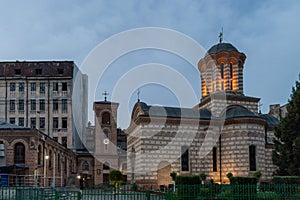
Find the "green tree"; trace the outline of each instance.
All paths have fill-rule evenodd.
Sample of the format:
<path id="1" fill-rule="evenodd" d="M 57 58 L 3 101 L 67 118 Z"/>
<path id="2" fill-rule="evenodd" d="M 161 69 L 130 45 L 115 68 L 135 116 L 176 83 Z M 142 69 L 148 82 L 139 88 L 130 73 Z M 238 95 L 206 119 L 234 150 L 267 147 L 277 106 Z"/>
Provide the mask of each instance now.
<path id="1" fill-rule="evenodd" d="M 115 187 L 116 189 L 118 188 L 120 183 L 123 182 L 123 176 L 121 172 L 117 170 L 114 170 L 110 172 L 109 177 L 110 181 L 115 183 Z"/>
<path id="2" fill-rule="evenodd" d="M 273 163 L 278 167 L 277 174 L 280 175 L 296 176 L 300 176 L 300 85 L 299 81 L 296 81 L 296 86 L 292 88 L 292 93 L 289 100 L 287 107 L 287 114 L 280 122 L 279 126 L 275 130 L 275 134 L 276 138 L 274 140 L 275 148 L 272 155 Z M 299 78 L 300 81 L 300 75 Z"/>

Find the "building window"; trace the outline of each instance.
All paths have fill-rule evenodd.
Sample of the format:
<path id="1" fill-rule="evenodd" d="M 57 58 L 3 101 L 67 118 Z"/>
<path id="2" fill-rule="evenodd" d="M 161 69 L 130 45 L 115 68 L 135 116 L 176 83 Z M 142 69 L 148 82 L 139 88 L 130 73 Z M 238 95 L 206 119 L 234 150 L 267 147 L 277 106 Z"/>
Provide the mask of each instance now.
<path id="1" fill-rule="evenodd" d="M 59 83 L 55 82 L 53 84 L 53 91 L 56 91 L 57 93 L 58 89 L 58 84 Z"/>
<path id="2" fill-rule="evenodd" d="M 14 92 L 16 88 L 15 89 L 16 85 L 15 83 L 10 83 L 10 92 Z"/>
<path id="3" fill-rule="evenodd" d="M 44 129 L 45 127 L 45 118 L 43 117 L 41 117 L 39 123 L 40 129 Z"/>
<path id="4" fill-rule="evenodd" d="M 213 149 L 213 171 L 216 172 L 217 170 L 217 149 L 215 146 Z"/>
<path id="5" fill-rule="evenodd" d="M 15 111 L 15 100 L 10 100 L 10 111 Z"/>
<path id="6" fill-rule="evenodd" d="M 21 75 L 21 69 L 15 69 L 15 75 Z"/>
<path id="7" fill-rule="evenodd" d="M 86 161 L 84 162 L 83 162 L 82 166 L 82 170 L 89 170 L 89 165 L 87 161 Z"/>
<path id="8" fill-rule="evenodd" d="M 36 75 L 42 75 L 42 69 L 35 69 Z"/>
<path id="9" fill-rule="evenodd" d="M 41 165 L 42 155 L 42 148 L 40 144 L 38 147 L 38 165 Z"/>
<path id="10" fill-rule="evenodd" d="M 62 99 L 62 110 L 67 110 L 68 108 L 67 102 L 68 104 L 67 99 Z"/>
<path id="11" fill-rule="evenodd" d="M 256 147 L 254 145 L 250 145 L 249 148 L 249 157 L 250 171 L 256 171 Z"/>
<path id="12" fill-rule="evenodd" d="M 14 152 L 14 163 L 17 164 L 24 164 L 25 162 L 25 148 L 24 144 L 19 142 L 20 143 L 16 143 L 15 145 Z"/>
<path id="13" fill-rule="evenodd" d="M 24 111 L 24 100 L 19 99 L 21 100 L 19 100 L 18 109 L 20 111 Z"/>
<path id="14" fill-rule="evenodd" d="M 103 170 L 110 170 L 110 164 L 108 162 L 104 162 L 103 165 Z"/>
<path id="15" fill-rule="evenodd" d="M 229 68 L 230 66 L 230 77 L 232 80 L 233 76 L 233 67 L 231 63 L 230 64 Z"/>
<path id="16" fill-rule="evenodd" d="M 67 117 L 63 117 L 62 120 L 62 128 L 67 129 Z"/>
<path id="17" fill-rule="evenodd" d="M 29 126 L 32 128 L 36 128 L 36 118 L 30 118 L 31 125 Z"/>
<path id="18" fill-rule="evenodd" d="M 61 167 L 61 158 L 59 153 L 58 155 L 57 162 L 57 167 L 59 171 Z"/>
<path id="19" fill-rule="evenodd" d="M 188 147 L 184 146 L 181 149 L 181 171 L 189 171 L 189 151 Z"/>
<path id="20" fill-rule="evenodd" d="M 59 100 L 55 99 L 53 101 L 53 110 L 58 110 L 58 101 Z"/>
<path id="21" fill-rule="evenodd" d="M 41 82 L 40 85 L 40 93 L 45 93 L 45 84 L 46 86 L 45 82 Z"/>
<path id="22" fill-rule="evenodd" d="M 102 132 L 104 132 L 104 139 L 108 139 L 109 138 L 109 134 L 107 129 L 106 129 Z"/>
<path id="23" fill-rule="evenodd" d="M 34 111 L 36 110 L 36 101 L 37 100 L 33 99 L 31 101 L 31 110 Z"/>
<path id="24" fill-rule="evenodd" d="M 225 78 L 224 77 L 224 64 L 221 64 L 220 69 L 220 71 L 221 79 Z"/>
<path id="25" fill-rule="evenodd" d="M 40 99 L 39 101 L 39 105 L 40 109 L 39 107 L 40 111 L 45 111 L 45 100 L 44 99 Z"/>
<path id="26" fill-rule="evenodd" d="M 57 70 L 59 75 L 63 75 L 64 73 L 64 69 L 62 68 L 58 68 Z"/>
<path id="27" fill-rule="evenodd" d="M 52 168 L 52 152 L 53 151 L 49 150 L 49 160 L 48 164 L 49 168 Z"/>
<path id="28" fill-rule="evenodd" d="M 58 129 L 58 119 L 59 118 L 55 117 L 53 119 L 53 129 Z"/>
<path id="29" fill-rule="evenodd" d="M 67 82 L 63 82 L 62 85 L 62 91 L 67 91 Z"/>
<path id="30" fill-rule="evenodd" d="M 102 124 L 105 124 L 110 125 L 110 113 L 108 112 L 104 112 L 102 115 Z"/>
<path id="31" fill-rule="evenodd" d="M 9 121 L 10 124 L 15 124 L 15 118 L 10 118 Z"/>
<path id="32" fill-rule="evenodd" d="M 20 116 L 18 125 L 20 126 L 24 126 L 24 119 L 25 118 L 21 117 Z"/>
<path id="33" fill-rule="evenodd" d="M 36 90 L 36 83 L 35 82 L 30 84 L 31 88 L 31 92 L 35 92 Z"/>
<path id="34" fill-rule="evenodd" d="M 57 142 L 58 142 L 58 137 L 53 137 L 53 140 Z"/>
<path id="35" fill-rule="evenodd" d="M 24 86 L 25 86 L 24 82 L 19 82 L 19 92 L 24 92 Z"/>
<path id="36" fill-rule="evenodd" d="M 62 145 L 65 147 L 67 147 L 67 137 L 62 137 Z"/>

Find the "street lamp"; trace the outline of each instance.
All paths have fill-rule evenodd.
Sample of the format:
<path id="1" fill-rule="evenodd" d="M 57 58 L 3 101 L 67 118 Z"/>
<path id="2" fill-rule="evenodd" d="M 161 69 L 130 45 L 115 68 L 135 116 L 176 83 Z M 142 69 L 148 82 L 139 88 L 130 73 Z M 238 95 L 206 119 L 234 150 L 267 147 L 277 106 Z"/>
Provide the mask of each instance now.
<path id="1" fill-rule="evenodd" d="M 44 188 L 46 185 L 46 172 L 47 168 L 46 163 L 47 165 L 47 160 L 49 159 L 49 155 L 46 155 L 46 151 L 44 149 L 44 156 L 45 154 L 44 161 Z"/>

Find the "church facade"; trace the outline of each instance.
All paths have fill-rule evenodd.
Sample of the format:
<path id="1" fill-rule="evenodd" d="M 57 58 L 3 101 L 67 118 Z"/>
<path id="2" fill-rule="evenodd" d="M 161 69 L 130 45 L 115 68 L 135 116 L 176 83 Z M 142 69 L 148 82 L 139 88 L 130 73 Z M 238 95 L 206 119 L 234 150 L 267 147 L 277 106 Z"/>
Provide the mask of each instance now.
<path id="1" fill-rule="evenodd" d="M 225 175 L 230 172 L 235 176 L 250 176 L 258 170 L 262 173 L 261 180 L 269 181 L 276 168 L 272 163 L 272 152 L 273 148 L 272 139 L 274 135 L 274 128 L 279 122 L 275 117 L 267 114 L 261 114 L 258 110 L 260 98 L 245 96 L 243 88 L 243 72 L 246 55 L 238 50 L 232 44 L 220 42 L 209 49 L 204 57 L 199 61 L 198 66 L 201 78 L 202 96 L 200 103 L 192 108 L 170 107 L 151 106 L 143 102 L 136 102 L 132 112 L 131 123 L 126 131 L 127 137 L 127 172 L 128 182 L 135 183 L 141 186 L 151 188 L 158 188 L 162 185 L 167 185 L 173 183 L 169 174 L 173 171 L 180 175 L 198 175 L 204 172 L 211 179 L 219 183 L 225 183 L 229 182 Z"/>

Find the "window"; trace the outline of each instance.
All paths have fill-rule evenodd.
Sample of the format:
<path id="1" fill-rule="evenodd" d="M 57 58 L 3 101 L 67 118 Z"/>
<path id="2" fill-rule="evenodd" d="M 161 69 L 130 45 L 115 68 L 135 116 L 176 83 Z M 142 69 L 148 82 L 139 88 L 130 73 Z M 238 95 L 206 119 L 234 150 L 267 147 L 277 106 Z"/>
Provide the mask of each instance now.
<path id="1" fill-rule="evenodd" d="M 67 110 L 68 109 L 67 100 L 68 99 L 62 99 L 62 110 Z"/>
<path id="2" fill-rule="evenodd" d="M 31 110 L 34 111 L 36 110 L 36 100 L 35 99 L 31 99 L 30 103 L 31 101 Z"/>
<path id="3" fill-rule="evenodd" d="M 104 162 L 103 165 L 103 170 L 110 170 L 110 164 L 108 162 Z"/>
<path id="4" fill-rule="evenodd" d="M 25 162 L 25 147 L 23 143 L 20 142 L 15 144 L 14 153 L 14 163 L 17 164 L 24 164 Z"/>
<path id="5" fill-rule="evenodd" d="M 53 84 L 53 91 L 58 91 L 58 84 L 59 83 L 55 82 Z"/>
<path id="6" fill-rule="evenodd" d="M 84 162 L 83 162 L 82 166 L 82 170 L 89 170 L 89 165 L 87 161 L 86 161 Z"/>
<path id="7" fill-rule="evenodd" d="M 233 78 L 233 67 L 231 63 L 230 64 L 229 68 L 230 66 L 230 78 Z"/>
<path id="8" fill-rule="evenodd" d="M 59 118 L 55 117 L 53 119 L 53 129 L 57 129 L 58 127 L 58 119 Z"/>
<path id="9" fill-rule="evenodd" d="M 215 146 L 213 149 L 213 171 L 216 172 L 217 170 L 217 149 Z"/>
<path id="10" fill-rule="evenodd" d="M 58 101 L 59 100 L 55 99 L 53 101 L 53 110 L 58 110 Z"/>
<path id="11" fill-rule="evenodd" d="M 60 154 L 58 154 L 57 159 L 57 165 L 58 171 L 60 171 L 61 165 L 61 159 Z"/>
<path id="12" fill-rule="evenodd" d="M 189 151 L 188 147 L 184 146 L 181 149 L 181 171 L 189 171 Z"/>
<path id="13" fill-rule="evenodd" d="M 25 118 L 21 117 L 19 119 L 19 124 L 18 125 L 20 126 L 24 126 L 24 119 Z"/>
<path id="14" fill-rule="evenodd" d="M 32 128 L 36 128 L 36 118 L 32 117 L 34 118 L 30 118 L 30 127 Z"/>
<path id="15" fill-rule="evenodd" d="M 62 120 L 62 128 L 66 129 L 67 127 L 67 117 L 63 117 Z"/>
<path id="16" fill-rule="evenodd" d="M 42 69 L 35 69 L 36 75 L 42 75 Z"/>
<path id="17" fill-rule="evenodd" d="M 24 111 L 24 100 L 22 99 L 19 100 L 18 110 L 20 111 Z"/>
<path id="18" fill-rule="evenodd" d="M 110 113 L 106 112 L 105 111 L 102 115 L 102 124 L 105 124 L 110 125 Z"/>
<path id="19" fill-rule="evenodd" d="M 15 69 L 15 75 L 21 75 L 21 69 Z"/>
<path id="20" fill-rule="evenodd" d="M 13 92 L 14 92 L 16 88 L 16 84 L 14 83 L 10 83 L 10 91 Z"/>
<path id="21" fill-rule="evenodd" d="M 108 131 L 106 128 L 103 132 L 104 132 L 104 139 L 108 139 L 109 138 Z"/>
<path id="22" fill-rule="evenodd" d="M 224 77 L 224 64 L 221 64 L 220 70 L 221 78 L 222 80 Z"/>
<path id="23" fill-rule="evenodd" d="M 48 164 L 49 168 L 52 168 L 52 152 L 53 151 L 49 150 L 49 160 Z"/>
<path id="24" fill-rule="evenodd" d="M 67 82 L 63 82 L 62 85 L 62 91 L 67 91 Z"/>
<path id="25" fill-rule="evenodd" d="M 10 124 L 15 124 L 15 118 L 10 118 L 9 121 Z"/>
<path id="26" fill-rule="evenodd" d="M 45 127 L 45 118 L 43 117 L 41 117 L 39 123 L 40 129 L 44 129 Z"/>
<path id="27" fill-rule="evenodd" d="M 35 92 L 36 90 L 36 83 L 35 82 L 30 84 L 31 88 L 31 92 Z"/>
<path id="28" fill-rule="evenodd" d="M 45 100 L 44 99 L 40 99 L 39 102 L 39 107 L 41 108 L 38 108 L 42 111 L 45 111 Z"/>
<path id="29" fill-rule="evenodd" d="M 250 171 L 256 171 L 256 147 L 254 145 L 250 145 L 249 148 L 249 162 L 250 166 L 248 167 L 250 167 Z"/>
<path id="30" fill-rule="evenodd" d="M 57 70 L 59 75 L 65 74 L 64 73 L 64 69 L 62 68 L 58 68 Z"/>
<path id="31" fill-rule="evenodd" d="M 15 109 L 15 100 L 10 100 L 10 111 L 14 111 Z"/>
<path id="32" fill-rule="evenodd" d="M 53 137 L 53 140 L 57 142 L 58 142 L 58 137 Z"/>
<path id="33" fill-rule="evenodd" d="M 42 148 L 40 144 L 38 147 L 38 165 L 41 165 L 42 155 L 43 155 L 42 152 Z"/>
<path id="34" fill-rule="evenodd" d="M 45 82 L 41 82 L 40 85 L 40 93 L 45 93 Z"/>
<path id="35" fill-rule="evenodd" d="M 25 86 L 24 82 L 19 82 L 19 92 L 24 92 L 24 86 Z"/>
<path id="36" fill-rule="evenodd" d="M 67 137 L 62 137 L 62 145 L 65 147 L 67 147 Z"/>

